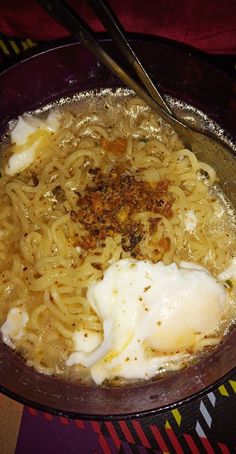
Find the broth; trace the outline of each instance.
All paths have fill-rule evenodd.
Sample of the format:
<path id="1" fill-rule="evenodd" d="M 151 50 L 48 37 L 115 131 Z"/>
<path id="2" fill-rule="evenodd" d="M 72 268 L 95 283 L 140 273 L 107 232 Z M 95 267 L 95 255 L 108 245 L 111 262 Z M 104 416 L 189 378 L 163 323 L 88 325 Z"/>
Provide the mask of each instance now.
<path id="1" fill-rule="evenodd" d="M 180 268 L 183 261 L 202 266 L 226 291 L 227 302 L 215 330 L 198 337 L 196 342 L 175 351 L 152 348 L 147 355 L 164 359 L 154 376 L 185 367 L 204 351 L 218 344 L 235 319 L 236 311 L 235 285 L 236 271 L 227 276 L 227 271 L 234 261 L 236 246 L 235 213 L 219 188 L 217 175 L 212 167 L 198 160 L 192 152 L 184 147 L 174 130 L 154 113 L 139 99 L 119 90 L 115 93 L 90 93 L 30 116 L 23 117 L 31 129 L 24 143 L 13 144 L 17 125 L 10 125 L 10 131 L 2 142 L 0 190 L 1 194 L 0 226 L 0 323 L 4 342 L 22 355 L 26 362 L 40 372 L 76 381 L 91 381 L 90 368 L 79 364 L 68 365 L 68 359 L 75 350 L 75 332 L 92 333 L 99 343 L 104 336 L 103 320 L 87 298 L 89 288 L 104 278 L 104 274 L 112 264 L 124 260 L 156 264 L 160 262 L 167 267 L 174 263 Z M 108 379 L 113 383 L 123 382 L 122 374 L 112 373 Z"/>

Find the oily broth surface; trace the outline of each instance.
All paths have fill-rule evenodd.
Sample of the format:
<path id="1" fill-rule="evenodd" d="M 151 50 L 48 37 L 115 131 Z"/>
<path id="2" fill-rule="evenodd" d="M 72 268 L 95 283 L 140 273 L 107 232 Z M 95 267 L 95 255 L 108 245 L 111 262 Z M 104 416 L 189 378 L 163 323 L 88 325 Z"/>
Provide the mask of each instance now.
<path id="1" fill-rule="evenodd" d="M 161 260 L 166 264 L 187 260 L 203 265 L 215 276 L 227 268 L 235 252 L 235 218 L 229 203 L 223 196 L 217 185 L 217 175 L 205 164 L 200 164 L 190 151 L 183 152 L 184 148 L 172 128 L 166 124 L 141 101 L 119 91 L 115 94 L 89 95 L 58 104 L 63 116 L 62 125 L 55 137 L 50 137 L 39 159 L 14 177 L 5 177 L 3 169 L 0 183 L 1 199 L 1 290 L 0 325 L 4 324 L 9 309 L 23 305 L 29 315 L 27 334 L 14 344 L 27 363 L 43 373 L 52 374 L 75 381 L 90 379 L 85 368 L 78 366 L 66 367 L 65 362 L 73 349 L 72 333 L 82 327 L 101 332 L 101 323 L 86 301 L 87 288 L 95 280 L 99 280 L 111 261 L 129 257 L 157 261 Z M 137 229 L 135 236 L 142 239 L 132 248 L 130 241 L 122 242 L 122 231 L 107 230 L 107 235 L 91 243 L 91 230 L 81 222 L 78 214 L 79 200 L 85 196 L 87 188 L 97 184 L 99 177 L 98 169 L 102 169 L 101 178 L 104 184 L 110 185 L 109 175 L 114 171 L 116 182 L 124 174 L 155 188 L 162 181 L 170 182 L 160 193 L 158 200 L 164 201 L 157 211 L 132 212 Z M 232 304 L 223 321 L 220 331 L 215 336 L 215 343 L 220 340 L 235 316 L 235 305 Z M 186 229 L 186 213 L 189 209 L 196 212 L 197 224 L 192 233 Z M 1 169 L 5 168 L 11 152 L 6 138 L 2 144 L 2 158 Z M 194 352 L 186 352 L 185 358 L 175 368 L 184 367 L 195 358 Z M 126 213 L 121 212 L 120 225 L 125 221 Z M 171 206 L 165 211 L 167 203 Z"/>

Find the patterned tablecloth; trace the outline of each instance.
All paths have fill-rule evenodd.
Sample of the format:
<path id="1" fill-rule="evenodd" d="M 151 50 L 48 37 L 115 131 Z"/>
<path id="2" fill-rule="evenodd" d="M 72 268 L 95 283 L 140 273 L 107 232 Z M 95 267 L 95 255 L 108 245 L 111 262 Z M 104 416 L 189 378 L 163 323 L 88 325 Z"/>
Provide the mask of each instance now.
<path id="1" fill-rule="evenodd" d="M 202 453 L 212 454 L 217 453 L 229 454 L 236 451 L 236 371 L 228 381 L 222 383 L 218 388 L 202 397 L 172 410 L 166 411 L 158 415 L 139 419 L 100 422 L 96 421 L 72 420 L 62 417 L 58 417 L 26 407 L 0 394 L 0 454 L 40 454 L 45 453 L 56 454 L 83 454 L 138 453 L 142 454 L 149 453 L 191 453 L 195 454 Z M 29 39 L 8 39 L 0 35 L 0 70 L 10 64 L 24 52 L 34 51 L 39 44 Z M 235 66 L 234 60 L 231 56 L 229 61 L 225 58 L 227 69 L 233 74 Z M 219 58 L 220 63 L 224 62 Z"/>
<path id="2" fill-rule="evenodd" d="M 3 396 L 0 397 L 0 428 L 1 454 L 40 454 L 44 453 L 57 454 L 96 454 L 169 453 L 177 453 L 210 454 L 219 453 L 228 454 L 236 452 L 236 435 L 235 430 L 236 408 L 236 372 L 231 379 L 203 397 L 173 410 L 166 411 L 158 415 L 139 419 L 100 422 L 94 421 L 74 420 L 56 416 L 23 406 Z"/>

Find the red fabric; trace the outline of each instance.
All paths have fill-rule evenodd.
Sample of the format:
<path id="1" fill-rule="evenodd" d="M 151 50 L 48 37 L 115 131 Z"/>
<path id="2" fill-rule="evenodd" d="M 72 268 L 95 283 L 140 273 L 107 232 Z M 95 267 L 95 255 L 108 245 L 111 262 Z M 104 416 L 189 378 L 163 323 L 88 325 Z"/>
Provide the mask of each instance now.
<path id="1" fill-rule="evenodd" d="M 110 0 L 111 5 L 117 14 L 124 27 L 127 31 L 151 34 L 176 40 L 193 46 L 209 53 L 236 54 L 236 0 L 188 0 Z M 35 0 L 1 0 L 0 13 L 0 32 L 11 36 L 26 37 L 41 40 L 49 40 L 69 35 L 62 27 L 55 23 Z M 95 31 L 102 31 L 103 27 L 92 13 L 84 0 L 71 0 L 72 5 Z"/>

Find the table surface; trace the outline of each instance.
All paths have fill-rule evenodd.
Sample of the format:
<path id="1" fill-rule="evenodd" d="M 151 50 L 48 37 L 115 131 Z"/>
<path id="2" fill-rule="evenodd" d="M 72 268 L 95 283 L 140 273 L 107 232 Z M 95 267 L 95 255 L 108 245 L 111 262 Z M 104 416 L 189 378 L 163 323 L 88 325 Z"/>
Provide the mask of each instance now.
<path id="1" fill-rule="evenodd" d="M 30 453 L 39 454 L 43 453 L 58 454 L 68 453 L 75 454 L 106 453 L 138 453 L 142 454 L 149 453 L 207 453 L 211 454 L 218 453 L 228 454 L 236 451 L 236 435 L 235 430 L 236 408 L 236 372 L 231 374 L 230 379 L 224 382 L 217 388 L 202 397 L 184 405 L 157 415 L 138 419 L 100 422 L 94 421 L 71 420 L 63 417 L 59 417 L 26 407 L 0 394 L 0 432 L 1 454 L 26 454 Z M 30 39 L 7 38 L 0 34 L 0 71 L 24 57 L 40 50 L 58 43 L 46 43 L 35 42 Z M 209 58 L 234 77 L 236 73 L 235 68 L 236 57 L 215 56 Z"/>

